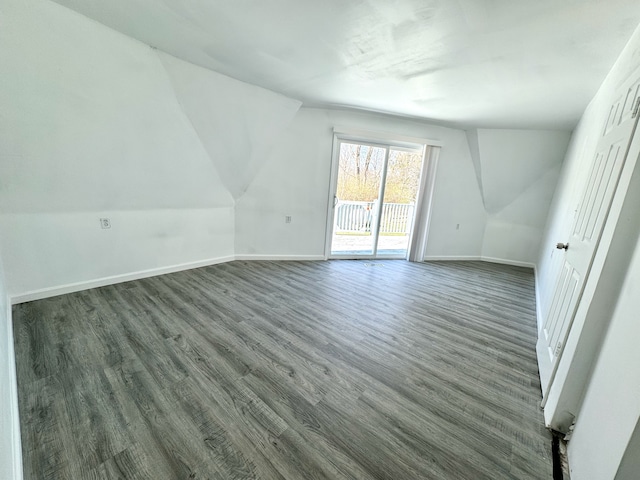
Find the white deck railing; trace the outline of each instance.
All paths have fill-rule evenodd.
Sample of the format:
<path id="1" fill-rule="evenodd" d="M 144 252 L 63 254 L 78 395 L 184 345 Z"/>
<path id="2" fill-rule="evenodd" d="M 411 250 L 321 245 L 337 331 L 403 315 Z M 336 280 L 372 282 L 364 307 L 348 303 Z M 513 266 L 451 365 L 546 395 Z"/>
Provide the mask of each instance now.
<path id="1" fill-rule="evenodd" d="M 334 232 L 338 234 L 357 233 L 371 233 L 373 215 L 376 210 L 374 202 L 339 201 L 336 206 L 334 221 Z M 411 223 L 413 219 L 414 204 L 384 203 L 382 209 L 382 213 L 380 229 L 380 234 L 406 234 L 410 233 Z"/>

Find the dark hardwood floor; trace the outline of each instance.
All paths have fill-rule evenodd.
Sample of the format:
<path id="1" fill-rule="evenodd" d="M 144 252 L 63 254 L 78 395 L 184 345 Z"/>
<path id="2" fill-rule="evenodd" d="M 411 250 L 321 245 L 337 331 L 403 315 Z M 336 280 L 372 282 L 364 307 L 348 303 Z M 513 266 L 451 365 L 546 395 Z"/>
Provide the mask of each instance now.
<path id="1" fill-rule="evenodd" d="M 552 479 L 551 438 L 543 424 L 535 349 L 536 327 L 533 276 L 529 269 L 477 262 L 332 261 L 326 262 L 235 262 L 101 288 L 15 306 L 13 310 L 25 479 L 394 479 Z"/>

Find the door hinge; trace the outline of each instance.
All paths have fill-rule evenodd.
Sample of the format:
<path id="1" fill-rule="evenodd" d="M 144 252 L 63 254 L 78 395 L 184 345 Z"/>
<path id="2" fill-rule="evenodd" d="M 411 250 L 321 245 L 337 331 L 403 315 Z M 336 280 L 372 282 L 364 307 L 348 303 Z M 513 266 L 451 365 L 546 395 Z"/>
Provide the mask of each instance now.
<path id="1" fill-rule="evenodd" d="M 636 118 L 637 114 L 638 115 L 640 108 L 640 96 L 637 98 L 636 99 L 635 106 L 633 111 L 632 118 Z"/>

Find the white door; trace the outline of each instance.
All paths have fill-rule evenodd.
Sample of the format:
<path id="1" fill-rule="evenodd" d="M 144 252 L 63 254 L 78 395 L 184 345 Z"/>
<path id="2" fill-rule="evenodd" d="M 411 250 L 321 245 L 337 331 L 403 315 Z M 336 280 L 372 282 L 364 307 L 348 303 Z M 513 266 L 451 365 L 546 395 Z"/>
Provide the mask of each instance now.
<path id="1" fill-rule="evenodd" d="M 543 394 L 545 398 L 551 385 L 579 303 L 581 299 L 584 285 L 590 269 L 622 170 L 637 121 L 638 105 L 640 90 L 640 78 L 624 84 L 610 109 L 609 116 L 602 130 L 602 135 L 597 145 L 595 156 L 584 192 L 575 217 L 569 239 L 559 239 L 558 248 L 564 251 L 564 255 L 550 306 L 543 319 L 543 326 L 538 339 L 537 352 Z"/>

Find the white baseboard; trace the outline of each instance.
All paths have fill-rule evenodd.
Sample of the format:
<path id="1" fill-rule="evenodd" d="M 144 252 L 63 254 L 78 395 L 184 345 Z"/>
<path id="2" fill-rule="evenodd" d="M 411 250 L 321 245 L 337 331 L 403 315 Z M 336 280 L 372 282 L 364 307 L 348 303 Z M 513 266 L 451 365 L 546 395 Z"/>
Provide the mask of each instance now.
<path id="1" fill-rule="evenodd" d="M 8 396 L 9 404 L 9 411 L 5 413 L 9 416 L 11 424 L 10 430 L 13 463 L 8 470 L 11 472 L 11 479 L 18 480 L 23 480 L 21 434 L 18 401 L 17 378 L 14 345 L 11 302 L 7 302 L 7 330 L 8 334 L 7 343 L 7 352 L 8 362 L 6 366 L 9 374 Z"/>
<path id="2" fill-rule="evenodd" d="M 429 256 L 425 256 L 424 261 L 479 261 L 482 259 L 481 256 L 431 256 L 427 255 Z"/>
<path id="3" fill-rule="evenodd" d="M 278 255 L 245 254 L 241 255 L 233 255 L 200 261 L 147 270 L 93 280 L 37 290 L 15 295 L 10 298 L 8 309 L 9 338 L 13 339 L 11 315 L 11 305 L 99 287 L 165 274 L 238 260 L 307 261 L 325 261 L 324 255 Z M 12 478 L 16 480 L 22 480 L 23 476 L 21 443 L 15 356 L 13 343 L 11 340 L 8 344 L 8 349 L 10 376 L 9 392 L 10 400 L 10 412 L 12 425 L 13 441 L 12 449 L 14 461 Z M 535 264 L 478 256 L 426 256 L 424 261 L 475 261 L 479 260 L 535 268 Z M 536 287 L 536 299 L 538 298 Z"/>
<path id="4" fill-rule="evenodd" d="M 482 256 L 480 259 L 483 261 L 494 263 L 523 267 L 535 269 L 535 264 L 531 262 L 526 262 L 499 258 L 493 257 Z"/>
<path id="5" fill-rule="evenodd" d="M 257 254 L 240 254 L 221 257 L 194 262 L 134 272 L 87 281 L 30 291 L 11 296 L 11 304 L 17 304 L 66 294 L 99 287 L 171 273 L 238 260 L 249 261 L 261 260 L 272 261 L 326 261 L 324 255 L 279 255 Z M 484 261 L 524 267 L 535 268 L 533 263 L 514 261 L 490 257 L 474 256 L 427 256 L 423 261 Z"/>
<path id="6" fill-rule="evenodd" d="M 530 262 L 525 262 L 498 258 L 494 257 L 480 256 L 425 256 L 424 261 L 483 261 L 493 263 L 503 264 L 522 267 L 533 268 L 535 269 L 535 264 Z"/>
<path id="7" fill-rule="evenodd" d="M 84 290 L 155 276 L 222 263 L 233 261 L 236 257 L 231 255 L 211 259 L 146 270 L 81 282 L 36 290 L 11 296 L 11 303 L 15 304 L 52 297 Z"/>
<path id="8" fill-rule="evenodd" d="M 310 261 L 325 260 L 324 255 L 279 255 L 247 254 L 245 255 L 232 255 L 199 261 L 146 270 L 92 280 L 31 291 L 11 296 L 11 304 L 17 304 L 56 296 L 119 283 L 197 268 L 238 260 L 261 260 L 284 261 Z"/>
<path id="9" fill-rule="evenodd" d="M 239 254 L 235 256 L 235 260 L 257 260 L 280 261 L 317 261 L 321 260 L 324 261 L 325 259 L 324 255 L 278 255 L 256 254 Z"/>

